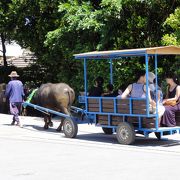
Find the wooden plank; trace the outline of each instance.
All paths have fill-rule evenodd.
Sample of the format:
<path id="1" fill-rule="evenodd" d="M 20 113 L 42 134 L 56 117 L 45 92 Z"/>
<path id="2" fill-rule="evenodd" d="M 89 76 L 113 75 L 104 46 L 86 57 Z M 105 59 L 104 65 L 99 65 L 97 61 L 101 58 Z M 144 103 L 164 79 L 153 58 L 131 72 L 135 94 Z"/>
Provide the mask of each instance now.
<path id="1" fill-rule="evenodd" d="M 115 126 L 116 126 L 121 122 L 123 122 L 123 117 L 121 116 L 113 116 L 111 117 L 112 121 L 112 125 Z"/>
<path id="2" fill-rule="evenodd" d="M 131 109 L 136 110 L 146 110 L 146 107 L 144 106 L 133 106 L 133 108 Z"/>
<path id="3" fill-rule="evenodd" d="M 104 125 L 108 125 L 108 121 L 100 120 L 98 120 L 98 124 Z"/>
<path id="4" fill-rule="evenodd" d="M 117 110 L 118 108 L 123 109 L 129 109 L 129 105 L 127 104 L 118 104 L 117 106 Z"/>
<path id="5" fill-rule="evenodd" d="M 146 109 L 146 106 L 138 105 L 134 106 L 132 106 L 132 109 L 138 109 L 136 110 L 142 109 Z"/>
<path id="6" fill-rule="evenodd" d="M 114 105 L 112 104 L 102 104 L 103 109 L 104 108 L 107 108 L 114 109 Z"/>
<path id="7" fill-rule="evenodd" d="M 108 115 L 99 115 L 98 113 L 97 118 L 101 118 L 108 117 Z"/>
<path id="8" fill-rule="evenodd" d="M 129 99 L 117 99 L 117 104 L 125 104 L 129 105 Z"/>
<path id="9" fill-rule="evenodd" d="M 136 109 L 133 109 L 133 114 L 146 114 L 146 109 L 138 109 L 140 110 Z"/>
<path id="10" fill-rule="evenodd" d="M 138 117 L 127 117 L 127 120 L 138 120 Z"/>
<path id="11" fill-rule="evenodd" d="M 99 99 L 95 98 L 89 98 L 88 100 L 88 104 L 99 104 Z"/>
<path id="12" fill-rule="evenodd" d="M 155 128 L 155 118 L 143 118 L 142 123 L 142 127 L 145 128 Z"/>
<path id="13" fill-rule="evenodd" d="M 108 105 L 106 104 L 110 105 L 114 105 L 114 103 L 113 99 L 102 99 L 102 104 L 104 105 Z"/>
<path id="14" fill-rule="evenodd" d="M 155 123 L 155 118 L 143 118 L 143 123 L 147 123 L 145 124 L 150 123 Z"/>
<path id="15" fill-rule="evenodd" d="M 124 121 L 122 120 L 118 120 L 120 121 L 112 121 L 112 125 L 114 126 L 118 126 L 119 123 Z"/>
<path id="16" fill-rule="evenodd" d="M 145 118 L 147 119 L 143 119 L 142 122 L 142 127 L 145 128 L 155 128 L 155 119 L 151 118 Z M 102 125 L 108 125 L 108 115 L 97 115 L 98 123 Z M 123 117 L 121 116 L 111 116 L 111 125 L 115 126 L 119 126 L 117 125 L 121 122 L 123 122 Z M 132 123 L 134 127 L 138 127 L 139 124 L 138 117 L 127 117 L 127 122 L 131 123 L 131 125 Z M 179 124 L 180 126 L 180 123 Z"/>
<path id="17" fill-rule="evenodd" d="M 140 112 L 140 115 L 141 113 L 145 114 L 147 114 L 142 111 L 145 111 L 146 113 L 146 101 L 144 100 L 133 100 L 132 105 L 133 113 L 135 114 L 139 114 L 139 112 Z M 139 111 L 137 110 L 141 110 Z"/>
<path id="18" fill-rule="evenodd" d="M 97 115 L 97 119 L 100 120 L 108 120 L 108 115 Z"/>
<path id="19" fill-rule="evenodd" d="M 89 109 L 90 108 L 94 108 L 92 107 L 96 108 L 99 108 L 99 104 L 88 104 Z"/>
<path id="20" fill-rule="evenodd" d="M 88 110 L 90 112 L 99 112 L 99 108 L 95 107 L 89 107 Z"/>
<path id="21" fill-rule="evenodd" d="M 124 114 L 129 114 L 130 113 L 129 109 L 117 109 L 117 113 Z"/>
<path id="22" fill-rule="evenodd" d="M 135 106 L 146 106 L 146 101 L 144 100 L 132 100 L 132 105 Z"/>
<path id="23" fill-rule="evenodd" d="M 105 112 L 107 112 L 114 113 L 114 109 L 110 108 L 105 108 L 103 107 L 102 111 Z"/>
<path id="24" fill-rule="evenodd" d="M 137 117 L 128 117 L 127 120 L 127 122 L 134 123 L 138 123 L 139 122 Z"/>
<path id="25" fill-rule="evenodd" d="M 111 117 L 112 121 L 115 120 L 115 121 L 118 120 L 123 120 L 123 117 L 121 116 L 113 116 Z"/>
<path id="26" fill-rule="evenodd" d="M 142 124 L 142 127 L 145 128 L 155 128 L 155 123 L 150 123 L 146 124 Z"/>

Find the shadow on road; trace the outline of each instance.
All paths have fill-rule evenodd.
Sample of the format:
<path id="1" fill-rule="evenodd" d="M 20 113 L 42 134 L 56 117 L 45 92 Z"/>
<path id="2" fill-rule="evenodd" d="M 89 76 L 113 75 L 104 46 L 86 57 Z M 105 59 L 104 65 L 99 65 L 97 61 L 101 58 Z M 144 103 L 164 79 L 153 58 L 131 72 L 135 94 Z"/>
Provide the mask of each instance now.
<path id="1" fill-rule="evenodd" d="M 51 127 L 53 128 L 49 127 L 46 131 L 43 126 L 33 125 L 23 124 L 23 129 L 25 129 L 31 131 L 37 131 L 35 132 L 39 131 L 45 133 L 62 133 L 57 131 L 56 132 L 56 128 Z M 7 126 L 11 126 L 14 127 L 10 124 L 4 124 L 3 125 Z"/>
<path id="2" fill-rule="evenodd" d="M 145 147 L 145 146 L 147 147 L 164 146 L 162 147 L 176 146 L 180 145 L 180 140 L 167 139 L 167 137 L 164 137 L 160 140 L 159 140 L 156 138 L 151 138 L 153 137 L 146 138 L 142 136 L 136 136 L 136 139 L 134 144 L 130 146 Z M 119 144 L 117 140 L 115 135 L 106 135 L 102 133 L 93 133 L 91 134 L 81 134 L 77 136 L 77 139 L 80 140 L 92 141 L 105 143 L 110 144 Z"/>
<path id="3" fill-rule="evenodd" d="M 2 125 L 8 126 L 12 126 L 14 125 L 8 124 L 3 124 Z"/>
<path id="4" fill-rule="evenodd" d="M 47 132 L 45 133 L 50 132 L 54 132 L 52 133 L 57 132 L 55 128 L 48 128 L 46 131 L 46 128 L 45 130 L 43 126 L 33 125 L 29 125 L 25 124 L 27 125 L 23 125 L 23 128 L 29 130 L 34 131 L 38 131 Z"/>
<path id="5" fill-rule="evenodd" d="M 180 140 L 175 140 L 173 139 L 173 135 L 169 136 L 168 137 L 170 139 L 167 139 L 167 137 L 168 136 L 164 136 L 162 140 L 158 140 L 158 139 L 154 137 L 145 138 L 144 136 L 138 135 L 140 136 L 136 136 L 136 139 L 134 144 L 130 146 L 137 147 L 154 147 L 158 146 L 165 147 L 176 146 L 180 146 Z M 103 133 L 91 133 L 83 132 L 83 134 L 79 132 L 79 133 L 76 138 L 77 139 L 83 141 L 96 142 L 110 144 L 119 144 L 116 138 L 115 134 L 111 135 L 107 135 Z M 27 125 L 23 125 L 23 129 L 25 129 L 29 131 L 39 132 L 53 134 L 58 134 L 60 133 L 56 131 L 56 127 L 51 127 L 47 130 L 44 129 L 43 126 L 35 125 L 30 124 L 32 125 L 25 124 Z M 2 125 L 9 126 L 13 126 L 10 124 L 4 124 Z M 63 133 L 63 131 L 59 132 L 62 133 Z"/>

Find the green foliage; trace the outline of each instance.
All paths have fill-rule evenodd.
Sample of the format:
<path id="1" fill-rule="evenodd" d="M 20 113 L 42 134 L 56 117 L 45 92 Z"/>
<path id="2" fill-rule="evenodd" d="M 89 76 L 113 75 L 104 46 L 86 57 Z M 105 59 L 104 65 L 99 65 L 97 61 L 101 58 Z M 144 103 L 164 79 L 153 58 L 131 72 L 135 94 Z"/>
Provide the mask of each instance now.
<path id="1" fill-rule="evenodd" d="M 180 9 L 179 7 L 175 9 L 174 13 L 170 14 L 167 18 L 164 23 L 164 26 L 166 30 L 166 32 L 162 38 L 162 44 L 165 45 L 180 45 Z M 171 71 L 172 72 L 178 76 L 179 76 L 180 72 L 179 68 L 176 68 L 180 66 L 180 57 L 176 57 L 169 60 L 170 59 L 165 59 L 163 63 L 162 62 L 162 66 L 165 74 L 165 72 L 167 72 Z"/>
<path id="2" fill-rule="evenodd" d="M 169 26 L 173 29 L 172 30 L 171 33 L 165 34 L 162 39 L 163 44 L 168 45 L 180 45 L 180 8 L 177 8 L 173 14 L 170 14 L 170 15 L 166 20 L 164 24 L 164 25 Z"/>
<path id="3" fill-rule="evenodd" d="M 165 35 L 162 42 L 179 44 L 179 9 L 180 1 L 148 0 L 58 0 L 14 0 L 10 1 L 0 1 L 0 31 L 6 32 L 10 38 L 17 41 L 24 48 L 29 47 L 34 52 L 38 59 L 37 66 L 26 70 L 24 77 L 31 82 L 29 76 L 38 83 L 51 82 L 65 82 L 71 85 L 77 92 L 83 89 L 83 66 L 82 62 L 74 59 L 73 54 L 90 51 L 120 49 L 148 47 L 161 45 L 162 41 L 162 36 Z M 133 82 L 135 78 L 135 72 L 139 69 L 144 69 L 144 59 L 137 60 L 135 57 L 133 60 L 123 59 L 120 61 L 114 61 L 114 78 L 116 87 Z M 96 76 L 100 75 L 104 77 L 106 85 L 109 81 L 109 63 L 104 61 L 98 62 L 88 61 L 88 72 L 89 86 L 91 86 Z M 171 62 L 163 58 L 165 60 L 159 62 L 159 72 L 163 75 L 164 72 L 170 69 L 174 70 L 175 66 L 179 67 L 176 59 L 172 57 Z M 153 69 L 154 64 L 150 64 L 150 69 Z"/>

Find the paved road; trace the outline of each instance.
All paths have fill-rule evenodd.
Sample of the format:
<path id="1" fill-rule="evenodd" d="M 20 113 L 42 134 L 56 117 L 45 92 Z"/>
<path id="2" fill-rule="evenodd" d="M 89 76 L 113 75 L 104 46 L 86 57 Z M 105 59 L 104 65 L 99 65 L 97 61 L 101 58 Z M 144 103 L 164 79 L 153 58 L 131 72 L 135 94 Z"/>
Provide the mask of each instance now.
<path id="1" fill-rule="evenodd" d="M 57 180 L 102 180 L 118 179 L 125 180 L 136 179 L 140 180 L 143 179 L 160 180 L 179 179 L 180 146 L 180 135 L 167 136 L 169 140 L 158 141 L 153 134 L 148 139 L 141 136 L 138 136 L 134 145 L 126 146 L 118 144 L 114 135 L 110 136 L 103 134 L 100 128 L 86 125 L 80 125 L 78 135 L 76 139 L 71 139 L 65 138 L 63 133 L 57 133 L 54 129 L 58 126 L 58 122 L 54 122 L 55 127 L 51 128 L 47 131 L 43 131 L 43 123 L 41 118 L 22 117 L 22 121 L 25 127 L 21 128 L 14 126 L 10 126 L 12 116 L 0 114 L 0 179 L 5 180 L 50 180 L 48 179 Z"/>

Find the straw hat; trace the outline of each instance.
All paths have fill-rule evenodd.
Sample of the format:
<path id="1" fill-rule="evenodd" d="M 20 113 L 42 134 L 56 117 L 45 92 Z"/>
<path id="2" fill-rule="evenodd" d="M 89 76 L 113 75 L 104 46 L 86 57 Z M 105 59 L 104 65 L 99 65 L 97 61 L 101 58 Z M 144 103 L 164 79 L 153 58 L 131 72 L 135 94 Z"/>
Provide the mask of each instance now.
<path id="1" fill-rule="evenodd" d="M 19 77 L 19 76 L 16 71 L 12 71 L 10 75 L 7 76 L 11 77 Z"/>
<path id="2" fill-rule="evenodd" d="M 156 77 L 154 73 L 150 72 L 148 72 L 148 79 L 150 83 L 154 83 L 153 82 L 155 78 Z"/>

